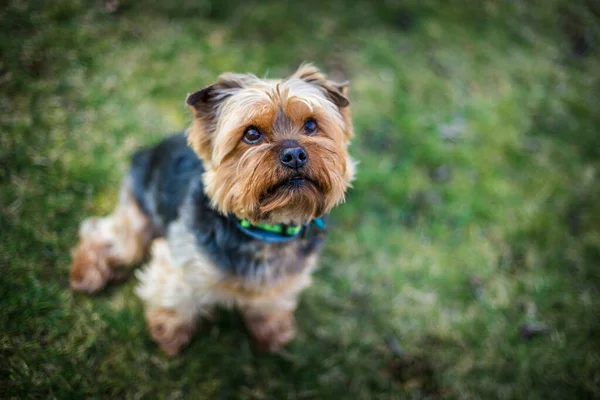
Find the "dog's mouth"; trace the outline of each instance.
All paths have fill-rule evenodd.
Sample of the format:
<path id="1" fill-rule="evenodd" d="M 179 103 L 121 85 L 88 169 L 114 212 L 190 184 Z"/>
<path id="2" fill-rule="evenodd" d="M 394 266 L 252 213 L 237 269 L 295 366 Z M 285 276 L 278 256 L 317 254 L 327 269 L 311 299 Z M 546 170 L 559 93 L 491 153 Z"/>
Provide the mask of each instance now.
<path id="1" fill-rule="evenodd" d="M 300 176 L 295 176 L 291 178 L 290 178 L 288 182 L 286 183 L 290 186 L 299 186 L 305 183 L 305 178 Z"/>
<path id="2" fill-rule="evenodd" d="M 317 182 L 304 175 L 293 175 L 275 184 L 264 192 L 260 199 L 260 203 L 263 204 L 268 203 L 275 198 L 281 198 L 281 196 L 287 197 L 290 201 L 294 201 L 294 199 L 299 199 L 303 193 L 315 193 L 320 192 L 320 187 Z"/>
<path id="3" fill-rule="evenodd" d="M 294 175 L 289 178 L 278 183 L 270 188 L 267 192 L 267 196 L 276 192 L 282 189 L 300 190 L 304 187 L 311 186 L 318 188 L 318 185 L 313 181 L 307 177 L 302 175 Z"/>
<path id="4" fill-rule="evenodd" d="M 259 199 L 258 205 L 259 207 L 257 220 L 284 221 L 305 221 L 314 217 L 322 214 L 324 205 L 325 196 L 318 182 L 306 175 L 295 174 L 288 177 L 271 186 Z"/>

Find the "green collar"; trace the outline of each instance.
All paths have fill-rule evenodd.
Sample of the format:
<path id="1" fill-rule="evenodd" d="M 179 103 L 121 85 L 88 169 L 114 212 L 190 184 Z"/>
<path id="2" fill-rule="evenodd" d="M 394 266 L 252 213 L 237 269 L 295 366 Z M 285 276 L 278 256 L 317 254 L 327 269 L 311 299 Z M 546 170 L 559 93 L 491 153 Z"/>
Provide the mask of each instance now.
<path id="1" fill-rule="evenodd" d="M 263 230 L 268 232 L 282 235 L 293 236 L 297 235 L 302 231 L 302 226 L 298 226 L 279 224 L 265 224 L 263 223 L 255 225 L 252 225 L 248 220 L 244 219 L 239 222 L 242 227 L 248 229 L 252 228 L 257 229 Z"/>
<path id="2" fill-rule="evenodd" d="M 271 224 L 260 224 L 254 225 L 245 219 L 238 221 L 237 225 L 240 230 L 246 234 L 256 239 L 262 240 L 268 243 L 276 243 L 289 241 L 295 239 L 303 234 L 312 223 L 320 229 L 325 229 L 325 224 L 322 218 L 317 218 L 307 224 L 301 225 Z"/>

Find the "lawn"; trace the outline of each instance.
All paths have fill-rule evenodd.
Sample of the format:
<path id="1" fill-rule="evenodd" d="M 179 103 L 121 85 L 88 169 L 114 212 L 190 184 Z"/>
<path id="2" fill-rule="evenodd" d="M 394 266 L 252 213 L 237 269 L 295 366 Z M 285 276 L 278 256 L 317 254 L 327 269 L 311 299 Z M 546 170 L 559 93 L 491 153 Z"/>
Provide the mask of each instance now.
<path id="1" fill-rule="evenodd" d="M 12 1 L 0 7 L 0 398 L 180 398 L 295 399 L 380 398 L 543 399 L 600 398 L 600 48 L 600 8 L 591 1 L 443 1 L 419 0 L 375 2 L 325 1 L 180 1 L 178 5 L 150 0 L 122 1 L 113 13 L 100 0 Z M 169 358 L 160 353 L 147 334 L 141 304 L 133 292 L 134 278 L 91 297 L 70 291 L 67 269 L 81 219 L 110 211 L 132 151 L 186 127 L 191 117 L 184 104 L 185 94 L 211 83 L 222 71 L 249 72 L 274 78 L 292 73 L 302 61 L 313 61 L 336 80 L 349 79 L 355 130 L 352 153 L 360 163 L 356 181 L 346 203 L 333 211 L 328 241 L 314 283 L 303 295 L 297 312 L 299 335 L 283 352 L 265 355 L 254 350 L 238 313 L 220 310 L 180 357 Z"/>

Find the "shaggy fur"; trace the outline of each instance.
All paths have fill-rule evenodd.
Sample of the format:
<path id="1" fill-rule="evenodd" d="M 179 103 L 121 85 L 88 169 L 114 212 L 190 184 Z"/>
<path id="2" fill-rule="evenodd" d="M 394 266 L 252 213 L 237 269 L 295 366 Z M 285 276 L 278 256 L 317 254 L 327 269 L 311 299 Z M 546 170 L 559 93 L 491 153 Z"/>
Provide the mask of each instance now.
<path id="1" fill-rule="evenodd" d="M 283 243 L 269 243 L 249 236 L 238 228 L 238 219 L 247 219 L 253 223 L 307 224 L 343 201 L 354 172 L 354 165 L 347 152 L 352 130 L 346 86 L 331 82 L 312 65 L 302 65 L 294 75 L 285 80 L 262 80 L 252 75 L 223 74 L 215 84 L 188 95 L 187 102 L 195 117 L 186 134 L 171 136 L 152 148 L 134 154 L 131 169 L 122 186 L 120 199 L 113 215 L 84 221 L 71 270 L 71 286 L 76 290 L 91 292 L 99 290 L 112 280 L 122 278 L 125 266 L 139 263 L 151 246 L 151 260 L 136 274 L 140 282 L 136 292 L 145 304 L 147 321 L 151 336 L 167 354 L 175 355 L 188 343 L 200 320 L 216 304 L 238 306 L 259 349 L 276 350 L 294 337 L 294 312 L 299 292 L 308 286 L 324 239 L 324 231 L 308 229 L 299 237 Z M 280 160 L 282 151 L 291 144 L 303 149 L 308 158 L 303 166 L 291 168 Z M 241 138 L 250 126 L 263 134 L 257 143 L 251 144 Z M 307 133 L 304 123 L 315 120 L 318 130 Z"/>

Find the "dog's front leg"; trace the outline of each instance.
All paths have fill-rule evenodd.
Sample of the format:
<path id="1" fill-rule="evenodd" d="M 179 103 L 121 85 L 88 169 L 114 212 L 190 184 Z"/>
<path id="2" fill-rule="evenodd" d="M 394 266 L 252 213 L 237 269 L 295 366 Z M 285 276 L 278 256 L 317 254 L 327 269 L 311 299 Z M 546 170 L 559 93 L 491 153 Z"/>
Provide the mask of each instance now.
<path id="1" fill-rule="evenodd" d="M 262 295 L 251 297 L 238 301 L 239 308 L 243 315 L 245 323 L 256 343 L 258 349 L 264 351 L 275 351 L 279 349 L 295 337 L 295 325 L 294 312 L 296 308 L 298 294 L 311 283 L 310 272 L 312 268 L 308 268 L 302 273 L 291 277 L 273 286 L 264 288 Z"/>
<path id="2" fill-rule="evenodd" d="M 183 347 L 187 345 L 196 329 L 200 314 L 206 311 L 209 303 L 198 298 L 193 284 L 186 275 L 186 269 L 174 262 L 166 239 L 162 238 L 154 241 L 152 245 L 151 260 L 137 275 L 140 281 L 139 285 L 136 289 L 136 293 L 145 302 L 147 324 L 152 338 L 166 354 L 173 356 L 179 353 Z"/>
<path id="3" fill-rule="evenodd" d="M 269 312 L 254 308 L 247 308 L 243 310 L 245 324 L 255 340 L 257 348 L 262 351 L 274 351 L 278 350 L 295 337 L 295 322 L 293 313 L 293 309 L 270 310 Z"/>

